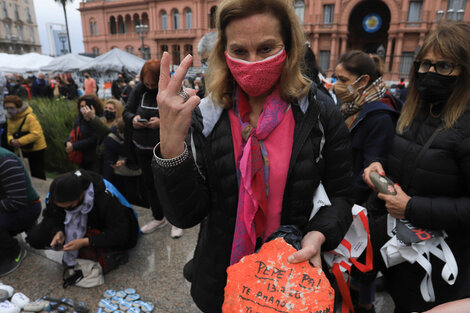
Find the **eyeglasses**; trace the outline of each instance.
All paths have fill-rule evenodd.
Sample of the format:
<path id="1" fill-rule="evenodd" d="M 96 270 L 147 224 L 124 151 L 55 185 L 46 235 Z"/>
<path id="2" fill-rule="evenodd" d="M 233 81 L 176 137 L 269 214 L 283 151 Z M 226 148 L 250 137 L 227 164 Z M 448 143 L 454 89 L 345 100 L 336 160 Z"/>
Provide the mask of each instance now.
<path id="1" fill-rule="evenodd" d="M 450 75 L 458 64 L 449 62 L 441 61 L 440 61 L 433 63 L 431 61 L 427 60 L 422 60 L 424 61 L 415 61 L 414 64 L 416 69 L 421 73 L 428 72 L 432 66 L 433 68 L 434 66 L 435 71 L 440 74 L 445 75 Z"/>

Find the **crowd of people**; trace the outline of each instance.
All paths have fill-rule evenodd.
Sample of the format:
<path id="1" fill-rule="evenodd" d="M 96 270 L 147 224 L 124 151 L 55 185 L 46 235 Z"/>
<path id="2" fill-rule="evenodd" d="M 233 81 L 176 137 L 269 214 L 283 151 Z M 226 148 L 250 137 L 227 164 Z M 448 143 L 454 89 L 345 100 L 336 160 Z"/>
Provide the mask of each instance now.
<path id="1" fill-rule="evenodd" d="M 193 61 L 189 54 L 174 72 L 170 65 L 170 55 L 165 52 L 160 60 L 147 60 L 137 80 L 129 81 L 123 73 L 112 84 L 112 98 L 103 102 L 96 96 L 96 81 L 85 72 L 84 95 L 78 96 L 74 80 L 58 79 L 52 91 L 77 102 L 77 116 L 64 149 L 80 169 L 59 176 L 52 182 L 41 224 L 35 224 L 41 208 L 28 175 L 15 154 L 2 147 L 0 152 L 0 250 L 9 252 L 1 256 L 0 275 L 15 269 L 25 254 L 12 236 L 26 230 L 29 244 L 38 249 L 51 248 L 65 251 L 65 265 L 73 266 L 77 257 L 90 258 L 98 262 L 105 256 L 112 256 L 110 270 L 125 262 L 128 250 L 136 245 L 139 226 L 131 208 L 106 191 L 106 183 L 111 183 L 130 203 L 151 208 L 153 219 L 141 228 L 142 233 L 150 233 L 170 223 L 172 238 L 181 238 L 184 229 L 200 224 L 200 231 L 193 259 L 184 266 L 184 275 L 191 283 L 191 295 L 202 312 L 221 312 L 228 267 L 253 252 L 281 225 L 295 225 L 303 232 L 301 249 L 289 256 L 288 261 L 294 263 L 308 261 L 315 267 L 323 267 L 333 286 L 335 282 L 322 261 L 322 252 L 333 250 L 339 245 L 352 223 L 352 205 L 357 204 L 367 208 L 374 269 L 365 273 L 353 269 L 350 289 L 355 312 L 376 312 L 374 306 L 377 273 L 382 273 L 386 289 L 394 300 L 396 313 L 423 312 L 465 312 L 470 310 L 470 272 L 468 246 L 470 239 L 467 223 L 470 219 L 470 147 L 469 110 L 470 98 L 470 25 L 463 23 L 442 23 L 426 37 L 411 70 L 404 98 L 387 90 L 384 79 L 384 66 L 381 57 L 358 51 L 349 51 L 340 56 L 334 69 L 335 83 L 326 86 L 291 4 L 283 0 L 223 0 L 217 10 L 217 32 L 204 35 L 198 50 L 205 64 L 205 75 L 191 80 L 186 75 Z M 10 77 L 0 81 L 10 94 L 3 99 L 8 128 L 5 141 L 13 150 L 20 149 L 29 160 L 32 176 L 45 179 L 44 160 L 46 145 L 39 122 L 27 103 L 29 97 L 50 84 L 38 75 L 28 88 L 17 78 Z M 390 223 L 410 225 L 414 229 L 433 232 L 433 240 L 419 246 L 432 272 L 420 262 L 397 261 L 391 266 L 383 249 L 396 234 L 391 232 Z M 373 172 L 395 181 L 391 195 L 379 192 L 370 177 Z M 318 188 L 324 188 L 330 202 L 312 215 L 314 195 Z M 418 245 L 402 243 L 396 251 Z M 453 262 L 459 270 L 447 275 Z"/>

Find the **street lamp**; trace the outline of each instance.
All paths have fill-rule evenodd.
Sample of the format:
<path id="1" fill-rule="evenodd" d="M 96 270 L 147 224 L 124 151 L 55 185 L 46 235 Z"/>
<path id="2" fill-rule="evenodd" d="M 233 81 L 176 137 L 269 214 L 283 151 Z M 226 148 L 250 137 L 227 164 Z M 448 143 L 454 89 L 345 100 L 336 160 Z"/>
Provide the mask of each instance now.
<path id="1" fill-rule="evenodd" d="M 62 51 L 61 49 L 62 55 L 65 55 L 68 51 L 65 46 L 65 43 L 67 38 L 67 34 L 62 32 L 58 34 L 58 37 L 62 44 Z"/>
<path id="2" fill-rule="evenodd" d="M 138 24 L 140 25 L 136 25 L 136 33 L 140 35 L 142 43 L 141 50 L 143 60 L 144 59 L 146 59 L 145 56 L 145 52 L 144 39 L 147 34 L 148 34 L 148 25 Z"/>
<path id="3" fill-rule="evenodd" d="M 449 20 L 455 20 L 455 11 L 452 9 L 448 9 L 446 15 L 446 19 Z"/>
<path id="4" fill-rule="evenodd" d="M 436 13 L 437 22 L 440 23 L 444 15 L 444 11 L 442 10 L 438 10 Z"/>
<path id="5" fill-rule="evenodd" d="M 456 20 L 458 21 L 462 21 L 464 16 L 465 11 L 463 9 L 459 9 L 456 14 Z"/>

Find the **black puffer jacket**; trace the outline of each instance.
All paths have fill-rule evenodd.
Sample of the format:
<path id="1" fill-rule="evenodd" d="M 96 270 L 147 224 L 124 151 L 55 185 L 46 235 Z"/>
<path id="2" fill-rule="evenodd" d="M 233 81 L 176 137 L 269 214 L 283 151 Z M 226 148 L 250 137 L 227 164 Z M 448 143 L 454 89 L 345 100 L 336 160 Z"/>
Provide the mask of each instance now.
<path id="1" fill-rule="evenodd" d="M 157 90 L 149 90 L 143 83 L 139 83 L 132 91 L 129 97 L 123 113 L 123 117 L 127 125 L 132 126 L 132 121 L 136 115 L 140 115 L 140 117 L 148 120 L 152 117 L 159 117 L 158 106 L 156 99 L 157 94 Z M 133 128 L 132 139 L 139 145 L 146 147 L 154 147 L 159 141 L 159 129 L 144 128 L 138 129 Z"/>
<path id="2" fill-rule="evenodd" d="M 408 195 L 412 197 L 405 212 L 406 219 L 410 220 L 413 225 L 425 228 L 445 230 L 449 236 L 446 240 L 454 255 L 459 266 L 457 280 L 454 286 L 447 285 L 440 276 L 443 263 L 433 258 L 433 283 L 436 296 L 436 303 L 425 303 L 421 297 L 413 298 L 413 290 L 419 294 L 419 285 L 425 273 L 419 265 L 404 263 L 390 268 L 389 282 L 390 291 L 395 301 L 399 301 L 401 307 L 411 311 L 421 311 L 426 310 L 438 304 L 469 295 L 462 293 L 464 282 L 468 289 L 470 281 L 469 276 L 470 219 L 470 106 L 453 128 L 440 131 L 423 157 L 417 165 L 412 178 L 406 191 Z M 424 144 L 433 133 L 435 129 L 441 125 L 440 119 L 432 117 L 429 113 L 429 107 L 425 107 L 419 114 L 408 129 L 401 135 L 395 135 L 390 155 L 385 165 L 385 172 L 396 182 L 405 189 L 409 182 L 413 165 Z"/>
<path id="3" fill-rule="evenodd" d="M 229 265 L 235 225 L 238 197 L 238 187 L 231 130 L 228 112 L 214 106 L 209 98 L 205 98 L 194 113 L 191 128 L 195 145 L 198 168 L 192 155 L 182 165 L 172 168 L 161 168 L 153 161 L 154 172 L 158 183 L 157 188 L 165 215 L 172 224 L 185 229 L 202 223 L 194 258 L 191 293 L 196 304 L 203 312 L 220 312 L 223 301 L 224 288 L 226 283 L 226 269 Z M 322 248 L 327 251 L 333 249 L 339 244 L 352 221 L 351 210 L 352 202 L 352 166 L 350 144 L 348 131 L 339 112 L 334 105 L 331 98 L 319 92 L 315 100 L 316 88 L 307 97 L 301 100 L 299 105 L 292 106 L 295 121 L 294 140 L 283 202 L 281 217 L 281 225 L 297 225 L 305 232 L 317 230 L 323 233 L 327 239 Z M 332 206 L 322 208 L 309 223 L 309 217 L 312 207 L 313 194 L 321 180 L 329 196 Z M 312 111 L 303 112 L 310 106 Z M 187 141 L 191 152 L 190 140 Z"/>

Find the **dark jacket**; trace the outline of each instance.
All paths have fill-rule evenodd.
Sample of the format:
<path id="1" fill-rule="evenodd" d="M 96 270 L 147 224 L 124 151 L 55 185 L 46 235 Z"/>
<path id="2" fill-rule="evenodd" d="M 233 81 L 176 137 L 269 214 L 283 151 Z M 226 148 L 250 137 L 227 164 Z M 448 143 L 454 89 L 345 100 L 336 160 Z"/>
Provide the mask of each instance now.
<path id="1" fill-rule="evenodd" d="M 96 151 L 98 142 L 98 136 L 95 132 L 84 119 L 77 116 L 74 122 L 73 129 L 77 129 L 78 125 L 80 127 L 81 139 L 73 143 L 72 144 L 74 150 L 83 151 L 83 161 L 81 165 L 82 167 L 87 168 L 96 161 L 97 155 Z M 67 141 L 70 141 L 70 137 L 69 137 Z"/>
<path id="2" fill-rule="evenodd" d="M 109 136 L 109 134 L 105 137 L 104 142 L 103 163 L 104 161 L 103 168 L 103 177 L 109 181 L 112 181 L 114 174 L 114 169 L 110 166 L 115 164 L 118 160 L 120 156 L 125 156 L 126 150 L 124 144 L 124 140 L 118 133 L 116 127 L 111 127 L 110 133 L 114 134 L 120 141 L 120 143 L 113 138 Z"/>
<path id="3" fill-rule="evenodd" d="M 8 95 L 15 95 L 21 98 L 22 99 L 28 99 L 28 92 L 25 87 L 20 84 L 15 84 L 14 86 L 11 84 L 10 83 L 8 90 Z"/>
<path id="4" fill-rule="evenodd" d="M 98 229 L 100 234 L 89 236 L 90 248 L 108 248 L 129 249 L 135 246 L 137 241 L 139 230 L 137 219 L 132 209 L 122 205 L 118 199 L 107 190 L 101 176 L 91 171 L 83 171 L 84 175 L 88 175 L 91 179 L 94 189 L 94 204 L 92 209 L 88 215 L 87 226 L 88 229 Z M 59 231 L 64 231 L 65 210 L 59 207 L 54 204 L 54 199 L 49 198 L 46 203 L 46 208 L 43 213 L 43 219 L 41 223 L 48 226 L 41 229 L 48 229 L 50 238 L 51 238 Z M 35 244 L 35 238 L 29 236 L 29 241 L 32 246 L 41 249 L 45 248 Z M 52 190 L 54 187 L 54 181 L 51 185 Z"/>
<path id="5" fill-rule="evenodd" d="M 399 116 L 399 113 L 380 101 L 366 103 L 358 116 L 351 126 L 350 130 L 352 143 L 353 157 L 353 169 L 354 177 L 355 199 L 357 204 L 362 204 L 367 198 L 371 190 L 364 182 L 362 178 L 363 171 L 370 163 L 379 158 L 387 158 L 395 132 L 395 128 L 396 122 Z"/>
<path id="6" fill-rule="evenodd" d="M 127 125 L 132 126 L 132 121 L 135 116 L 138 115 L 148 120 L 152 117 L 159 117 L 158 106 L 156 100 L 157 90 L 148 90 L 143 83 L 139 83 L 132 91 L 129 97 L 123 113 L 123 117 Z M 141 128 L 143 129 L 133 129 L 132 139 L 139 145 L 146 147 L 154 147 L 159 141 L 159 129 Z"/>
<path id="7" fill-rule="evenodd" d="M 35 97 L 48 97 L 50 92 L 49 90 L 50 88 L 49 83 L 44 79 L 35 78 L 32 83 L 31 92 L 32 96 Z"/>
<path id="8" fill-rule="evenodd" d="M 427 303 L 420 297 L 414 299 L 410 294 L 414 290 L 419 290 L 420 281 L 424 276 L 424 272 L 419 265 L 403 263 L 391 268 L 390 281 L 390 292 L 394 298 L 398 300 L 401 306 L 409 311 L 424 311 L 436 305 L 470 295 L 462 294 L 463 286 L 470 286 L 469 272 L 470 222 L 470 105 L 457 122 L 453 128 L 440 131 L 425 154 L 417 165 L 411 180 L 412 167 L 423 146 L 434 131 L 441 124 L 439 118 L 435 118 L 429 115 L 429 105 L 424 105 L 422 109 L 409 128 L 404 131 L 402 135 L 395 135 L 390 155 L 384 169 L 387 175 L 405 189 L 406 193 L 412 197 L 405 211 L 405 216 L 414 226 L 433 229 L 445 230 L 449 236 L 446 240 L 454 255 L 458 265 L 458 275 L 455 283 L 452 287 L 441 279 L 442 262 L 432 259 L 433 284 L 437 302 Z"/>
<path id="9" fill-rule="evenodd" d="M 153 161 L 154 174 L 158 182 L 157 189 L 165 215 L 170 222 L 177 227 L 188 228 L 201 223 L 200 233 L 194 257 L 191 293 L 196 304 L 203 312 L 220 312 L 223 300 L 224 288 L 226 281 L 226 270 L 229 265 L 235 225 L 238 199 L 238 185 L 230 123 L 227 110 L 223 110 L 213 105 L 209 96 L 194 111 L 191 127 L 196 151 L 198 168 L 192 155 L 179 166 L 171 168 L 161 168 Z M 299 105 L 292 106 L 295 121 L 294 140 L 281 213 L 281 225 L 297 225 L 305 232 L 317 230 L 326 235 L 326 241 L 322 247 L 323 251 L 334 249 L 340 242 L 351 223 L 352 187 L 351 155 L 348 131 L 339 112 L 332 102 L 331 98 L 320 92 L 315 95 L 316 89 L 314 86 L 309 96 L 301 100 Z M 313 194 L 321 180 L 333 205 L 321 209 L 309 223 L 309 217 L 312 207 Z M 189 151 L 192 151 L 189 139 L 188 141 Z"/>

